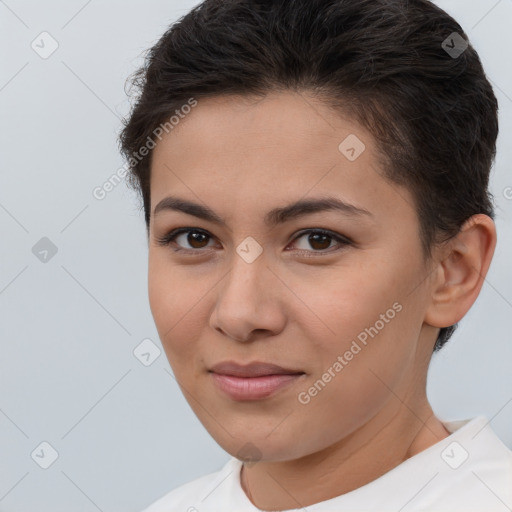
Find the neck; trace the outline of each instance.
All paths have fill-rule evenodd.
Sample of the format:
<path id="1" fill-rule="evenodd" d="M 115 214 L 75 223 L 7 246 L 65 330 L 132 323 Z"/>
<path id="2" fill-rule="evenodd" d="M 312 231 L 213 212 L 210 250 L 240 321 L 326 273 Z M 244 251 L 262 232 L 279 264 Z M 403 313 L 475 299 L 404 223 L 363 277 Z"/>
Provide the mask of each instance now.
<path id="1" fill-rule="evenodd" d="M 354 490 L 378 478 L 404 461 L 447 437 L 449 433 L 435 416 L 426 398 L 412 408 L 408 403 L 396 401 L 395 408 L 382 411 L 356 431 L 320 452 L 308 455 L 295 460 L 281 461 L 261 461 L 249 468 L 243 465 L 241 475 L 241 484 L 250 501 L 257 507 L 264 510 L 284 510 L 304 507 L 327 500 Z"/>

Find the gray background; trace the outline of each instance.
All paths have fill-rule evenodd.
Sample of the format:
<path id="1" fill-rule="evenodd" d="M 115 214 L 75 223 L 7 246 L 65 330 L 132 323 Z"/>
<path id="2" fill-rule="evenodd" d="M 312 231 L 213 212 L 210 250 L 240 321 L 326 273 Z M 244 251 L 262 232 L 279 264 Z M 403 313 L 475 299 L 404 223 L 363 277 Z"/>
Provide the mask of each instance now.
<path id="1" fill-rule="evenodd" d="M 143 219 L 135 194 L 122 183 L 100 201 L 91 194 L 122 166 L 116 138 L 130 105 L 124 91 L 125 78 L 141 64 L 142 51 L 153 44 L 169 25 L 198 2 L 183 0 L 120 1 L 41 1 L 0 0 L 0 245 L 0 511 L 46 512 L 73 511 L 136 512 L 179 484 L 220 468 L 229 457 L 203 429 L 181 394 L 163 352 L 158 356 L 154 347 L 146 367 L 132 351 L 147 338 L 161 349 L 149 308 L 147 294 L 147 249 Z M 500 103 L 501 131 L 492 185 L 497 204 L 498 247 L 482 293 L 450 343 L 432 362 L 428 391 L 435 412 L 443 419 L 462 419 L 484 414 L 505 443 L 512 448 L 512 351 L 509 322 L 512 312 L 512 199 L 512 146 L 504 137 L 512 132 L 512 104 L 511 33 L 512 0 L 488 1 L 445 0 L 437 2 L 461 23 L 481 57 Z M 45 60 L 30 45 L 45 30 L 60 46 Z M 32 250 L 45 236 L 59 251 L 42 262 Z M 39 445 L 45 440 L 59 453 L 56 461 L 46 470 L 38 465 L 49 461 L 50 451 Z"/>

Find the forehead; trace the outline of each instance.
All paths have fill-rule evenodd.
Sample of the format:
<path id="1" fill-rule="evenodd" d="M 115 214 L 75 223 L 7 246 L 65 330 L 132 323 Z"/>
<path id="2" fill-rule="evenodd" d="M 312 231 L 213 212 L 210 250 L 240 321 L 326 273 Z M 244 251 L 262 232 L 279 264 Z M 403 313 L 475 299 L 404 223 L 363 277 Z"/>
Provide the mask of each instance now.
<path id="1" fill-rule="evenodd" d="M 198 105 L 171 131 L 158 142 L 153 154 L 151 176 L 151 209 L 171 192 L 195 200 L 200 199 L 223 208 L 223 203 L 251 207 L 263 203 L 283 204 L 284 198 L 297 200 L 304 196 L 335 193 L 348 202 L 385 207 L 387 201 L 396 204 L 397 188 L 383 178 L 374 140 L 370 133 L 359 124 L 304 93 L 273 93 L 263 98 L 235 97 L 231 96 L 198 100 Z M 398 195 L 407 201 L 404 207 L 410 207 L 412 200 L 403 189 Z"/>
<path id="2" fill-rule="evenodd" d="M 273 92 L 263 98 L 234 96 L 226 96 L 198 100 L 198 105 L 185 117 L 178 124 L 169 134 L 164 135 L 162 144 L 158 144 L 155 150 L 155 159 L 166 146 L 182 152 L 192 151 L 200 146 L 202 150 L 201 154 L 188 155 L 189 159 L 209 155 L 226 160 L 236 157 L 245 151 L 278 160 L 305 157 L 310 161 L 320 157 L 314 149 L 323 150 L 330 147 L 330 153 L 338 157 L 338 145 L 349 134 L 357 135 L 369 150 L 373 149 L 373 137 L 362 126 L 328 107 L 305 93 Z M 264 151 L 273 147 L 276 151 Z M 289 154 L 286 150 L 293 150 L 293 154 Z"/>

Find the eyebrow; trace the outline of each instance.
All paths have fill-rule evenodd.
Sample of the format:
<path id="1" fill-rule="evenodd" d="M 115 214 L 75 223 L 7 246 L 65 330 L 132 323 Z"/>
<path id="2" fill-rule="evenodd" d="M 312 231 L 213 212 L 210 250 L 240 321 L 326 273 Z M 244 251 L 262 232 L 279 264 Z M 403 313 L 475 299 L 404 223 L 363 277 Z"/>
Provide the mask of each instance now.
<path id="1" fill-rule="evenodd" d="M 271 226 L 275 226 L 303 216 L 315 213 L 329 211 L 339 211 L 346 215 L 354 217 L 373 217 L 373 214 L 367 210 L 345 202 L 335 197 L 325 197 L 300 200 L 284 207 L 274 208 L 267 213 L 264 220 L 266 225 Z M 212 210 L 208 207 L 188 200 L 172 196 L 170 196 L 161 200 L 154 209 L 153 215 L 155 216 L 160 212 L 166 210 L 177 211 L 182 212 L 219 225 L 226 226 L 226 222 Z"/>

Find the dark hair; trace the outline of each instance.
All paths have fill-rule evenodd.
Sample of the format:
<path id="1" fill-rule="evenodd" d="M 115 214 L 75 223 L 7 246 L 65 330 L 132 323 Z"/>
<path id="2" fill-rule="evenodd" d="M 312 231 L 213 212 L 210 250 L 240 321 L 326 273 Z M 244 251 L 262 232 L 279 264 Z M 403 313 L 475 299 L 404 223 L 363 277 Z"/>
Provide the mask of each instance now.
<path id="1" fill-rule="evenodd" d="M 135 105 L 120 135 L 121 151 L 129 165 L 128 183 L 141 194 L 148 231 L 150 218 L 150 182 L 151 150 L 146 158 L 139 158 L 139 150 L 152 140 L 159 126 L 190 100 L 225 95 L 263 96 L 274 91 L 306 91 L 365 126 L 376 139 L 386 179 L 407 187 L 412 193 L 419 218 L 423 251 L 426 259 L 431 257 L 432 245 L 448 240 L 459 232 L 463 223 L 474 214 L 483 213 L 494 219 L 493 197 L 488 190 L 489 173 L 494 159 L 498 130 L 497 101 L 477 55 L 459 24 L 445 12 L 427 0 L 205 0 L 174 24 L 147 53 L 144 65 L 130 78 L 138 93 Z M 433 350 L 438 351 L 456 330 L 456 325 L 441 329 Z"/>

